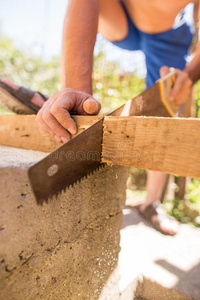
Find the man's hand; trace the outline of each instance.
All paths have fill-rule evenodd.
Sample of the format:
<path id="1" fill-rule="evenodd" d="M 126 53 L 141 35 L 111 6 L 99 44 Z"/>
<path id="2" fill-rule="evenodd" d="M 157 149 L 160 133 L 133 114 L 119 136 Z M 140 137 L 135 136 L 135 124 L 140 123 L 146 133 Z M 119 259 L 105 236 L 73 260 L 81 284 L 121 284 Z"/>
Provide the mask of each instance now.
<path id="1" fill-rule="evenodd" d="M 175 84 L 170 94 L 170 100 L 176 105 L 180 105 L 181 103 L 185 103 L 188 99 L 191 92 L 192 85 L 193 83 L 189 76 L 187 72 L 183 70 L 176 69 L 177 76 Z M 162 77 L 166 75 L 170 72 L 170 68 L 166 66 L 162 66 L 160 70 L 160 76 Z"/>
<path id="2" fill-rule="evenodd" d="M 54 93 L 45 103 L 39 111 L 37 115 L 36 120 L 40 126 L 43 130 L 51 135 L 59 142 L 67 142 L 70 138 L 70 133 L 74 134 L 78 131 L 75 123 L 71 117 L 70 114 L 72 111 L 80 115 L 95 115 L 99 113 L 101 106 L 99 102 L 95 100 L 92 96 L 84 92 L 80 92 L 69 88 L 67 88 L 59 92 Z"/>

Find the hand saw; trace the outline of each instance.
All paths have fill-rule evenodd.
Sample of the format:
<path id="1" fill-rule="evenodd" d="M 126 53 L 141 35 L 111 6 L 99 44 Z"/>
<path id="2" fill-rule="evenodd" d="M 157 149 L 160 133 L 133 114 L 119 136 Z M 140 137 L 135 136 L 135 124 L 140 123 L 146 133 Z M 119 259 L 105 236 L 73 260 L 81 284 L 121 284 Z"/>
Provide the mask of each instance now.
<path id="1" fill-rule="evenodd" d="M 86 177 L 104 165 L 101 162 L 101 157 L 103 130 L 103 123 L 104 117 L 100 116 L 99 120 L 94 124 L 54 151 L 45 158 L 29 168 L 28 174 L 32 189 L 38 204 L 40 204 L 63 191 L 70 186 Z M 175 81 L 176 76 L 176 72 L 173 70 L 166 76 L 159 80 L 152 86 L 139 95 L 130 100 L 108 115 L 113 116 L 159 116 L 166 117 L 173 116 L 179 110 L 169 100 L 170 93 Z"/>

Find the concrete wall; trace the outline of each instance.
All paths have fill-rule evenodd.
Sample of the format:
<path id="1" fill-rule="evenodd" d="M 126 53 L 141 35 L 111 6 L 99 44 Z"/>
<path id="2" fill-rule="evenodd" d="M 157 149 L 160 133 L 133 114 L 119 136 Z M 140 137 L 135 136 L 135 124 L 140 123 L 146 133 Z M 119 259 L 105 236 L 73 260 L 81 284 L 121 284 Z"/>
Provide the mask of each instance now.
<path id="1" fill-rule="evenodd" d="M 93 300 L 98 299 L 117 300 L 119 295 L 118 286 L 118 274 L 117 267 L 119 248 L 119 232 L 121 227 L 122 217 L 121 209 L 125 200 L 125 190 L 127 175 L 127 168 L 107 166 L 86 180 L 72 188 L 42 207 L 38 206 L 31 192 L 27 177 L 27 168 L 33 163 L 44 157 L 44 153 L 30 151 L 5 147 L 1 146 L 0 151 L 0 274 L 0 300 L 9 300 L 50 299 L 54 300 L 65 299 L 86 299 Z"/>

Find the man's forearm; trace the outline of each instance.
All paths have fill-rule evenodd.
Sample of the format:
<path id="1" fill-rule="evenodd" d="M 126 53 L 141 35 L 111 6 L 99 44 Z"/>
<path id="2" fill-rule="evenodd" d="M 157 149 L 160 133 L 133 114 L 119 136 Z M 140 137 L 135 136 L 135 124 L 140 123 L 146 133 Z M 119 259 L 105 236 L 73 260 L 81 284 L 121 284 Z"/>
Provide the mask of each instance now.
<path id="1" fill-rule="evenodd" d="M 189 76 L 193 83 L 197 82 L 200 78 L 200 44 L 194 53 L 193 56 L 191 60 L 187 65 L 185 69 L 185 70 L 189 75 Z"/>
<path id="2" fill-rule="evenodd" d="M 92 93 L 92 76 L 93 54 L 94 46 L 96 38 L 98 23 L 98 0 L 70 0 L 68 6 L 65 18 L 63 30 L 63 34 L 62 51 L 61 60 L 62 82 L 62 88 L 67 87 L 86 92 L 90 94 Z"/>

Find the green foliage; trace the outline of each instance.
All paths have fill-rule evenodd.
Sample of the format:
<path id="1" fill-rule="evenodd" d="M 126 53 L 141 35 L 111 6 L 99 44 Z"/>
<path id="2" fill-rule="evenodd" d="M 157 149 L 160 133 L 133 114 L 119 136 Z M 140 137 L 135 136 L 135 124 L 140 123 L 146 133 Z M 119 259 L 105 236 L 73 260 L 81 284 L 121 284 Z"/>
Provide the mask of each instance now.
<path id="1" fill-rule="evenodd" d="M 199 117 L 200 117 L 200 82 L 199 80 L 196 86 L 196 116 Z"/>
<path id="2" fill-rule="evenodd" d="M 200 227 L 200 183 L 198 179 L 191 179 L 187 187 L 186 195 L 185 196 L 185 200 L 179 199 L 177 198 L 172 201 L 166 201 L 165 206 L 169 214 L 173 216 L 179 221 L 183 223 L 190 223 L 198 227 Z"/>
<path id="3" fill-rule="evenodd" d="M 29 52 L 22 52 L 16 49 L 15 48 L 11 40 L 0 37 L 0 69 L 1 79 L 7 77 L 17 84 L 26 86 L 33 90 L 39 91 L 47 95 L 50 95 L 54 92 L 60 89 L 60 62 L 59 58 L 54 58 L 47 62 L 43 61 L 41 58 L 35 57 Z M 144 89 L 144 79 L 138 79 L 136 75 L 132 74 L 121 74 L 119 66 L 117 63 L 112 63 L 106 60 L 102 52 L 100 52 L 94 59 L 93 85 L 94 97 L 102 103 L 102 113 L 108 113 L 136 95 Z M 1 113 L 9 112 L 4 108 L 0 108 Z"/>
<path id="4" fill-rule="evenodd" d="M 51 95 L 55 91 L 60 90 L 60 73 L 59 58 L 54 58 L 48 62 L 44 62 L 41 58 L 35 57 L 29 52 L 22 52 L 16 49 L 13 45 L 12 41 L 8 39 L 0 37 L 0 69 L 1 79 L 7 77 L 17 84 L 25 86 L 33 90 L 38 90 L 44 94 Z M 1 106 L 0 109 L 0 113 L 9 113 L 9 111 Z"/>
<path id="5" fill-rule="evenodd" d="M 110 112 L 134 97 L 143 91 L 145 87 L 144 79 L 138 78 L 136 74 L 130 73 L 122 73 L 119 64 L 107 61 L 104 56 L 102 50 L 94 59 L 93 85 L 94 97 L 102 103 L 102 113 L 105 114 Z"/>
<path id="6" fill-rule="evenodd" d="M 16 49 L 15 48 L 10 40 L 6 39 L 0 38 L 0 70 L 1 78 L 6 77 L 10 78 L 14 82 L 20 85 L 22 84 L 27 87 L 34 90 L 38 90 L 43 93 L 50 94 L 59 89 L 60 89 L 60 72 L 59 59 L 54 57 L 50 62 L 44 62 L 41 58 L 35 57 L 29 52 L 29 53 L 22 52 Z"/>

